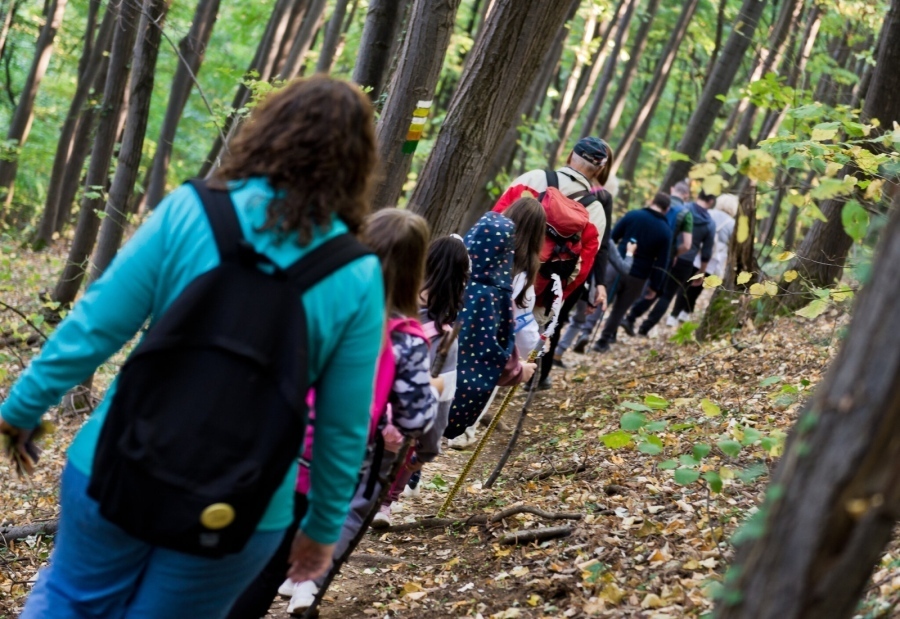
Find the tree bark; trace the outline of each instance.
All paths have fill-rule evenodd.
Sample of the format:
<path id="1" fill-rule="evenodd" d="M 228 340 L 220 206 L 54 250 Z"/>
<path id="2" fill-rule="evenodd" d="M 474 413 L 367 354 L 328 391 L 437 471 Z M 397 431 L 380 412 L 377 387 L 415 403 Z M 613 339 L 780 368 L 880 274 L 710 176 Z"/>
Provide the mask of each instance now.
<path id="1" fill-rule="evenodd" d="M 316 67 L 316 72 L 323 73 L 330 73 L 340 41 L 342 33 L 343 22 L 347 11 L 348 0 L 336 0 L 325 34 Z"/>
<path id="2" fill-rule="evenodd" d="M 610 132 L 616 129 L 623 113 L 633 81 L 637 74 L 640 61 L 644 54 L 652 26 L 659 4 L 659 0 L 649 0 L 641 24 L 637 32 L 615 94 L 607 107 L 607 112 L 597 129 L 596 133 L 600 136 L 609 136 Z M 580 137 L 587 137 L 593 129 L 592 124 L 585 121 Z"/>
<path id="3" fill-rule="evenodd" d="M 8 209 L 12 201 L 21 148 L 25 145 L 33 122 L 35 101 L 42 81 L 46 73 L 52 54 L 55 37 L 61 25 L 68 0 L 51 0 L 48 6 L 44 22 L 35 45 L 33 61 L 7 131 L 7 143 L 16 143 L 16 151 L 7 158 L 0 159 L 0 198 L 3 202 L 3 206 Z"/>
<path id="4" fill-rule="evenodd" d="M 11 27 L 14 21 L 17 11 L 20 6 L 18 0 L 11 0 L 3 17 L 2 24 L 0 24 L 0 57 L 3 56 Z"/>
<path id="5" fill-rule="evenodd" d="M 664 91 L 676 57 L 689 25 L 698 5 L 699 0 L 686 0 L 683 5 L 682 11 L 678 21 L 674 28 L 665 48 L 657 63 L 653 76 L 644 91 L 638 111 L 634 116 L 619 144 L 616 151 L 617 157 L 613 162 L 611 168 L 611 175 L 615 175 L 626 153 L 632 148 L 638 135 L 644 132 L 644 127 L 650 123 Z"/>
<path id="6" fill-rule="evenodd" d="M 873 267 L 872 280 L 864 287 L 853 310 L 853 318 L 840 352 L 793 429 L 771 482 L 766 501 L 756 518 L 760 521 L 759 533 L 739 546 L 732 578 L 715 614 L 718 619 L 841 619 L 853 616 L 864 587 L 890 538 L 900 510 L 900 484 L 896 464 L 900 458 L 900 330 L 896 329 L 900 312 L 894 293 L 900 286 L 900 211 L 896 208 L 883 234 Z"/>
<path id="7" fill-rule="evenodd" d="M 724 32 L 725 12 L 727 5 L 727 0 L 719 0 L 717 15 L 714 45 L 707 67 L 705 78 L 703 84 L 705 86 L 711 76 L 719 55 Z"/>
<path id="8" fill-rule="evenodd" d="M 545 35 L 562 28 L 569 9 L 569 3 L 514 0 L 496 0 L 482 35 L 471 55 L 471 63 L 451 101 L 445 120 L 410 201 L 410 207 L 428 220 L 435 236 L 457 230 L 475 193 L 485 165 L 494 154 L 504 134 L 515 121 L 515 117 L 528 91 L 520 85 L 532 83 L 540 69 L 540 61 L 549 51 L 554 39 Z"/>
<path id="9" fill-rule="evenodd" d="M 85 183 L 85 195 L 82 200 L 76 229 L 66 265 L 54 292 L 54 299 L 64 307 L 74 301 L 86 271 L 86 263 L 94 247 L 100 222 L 99 211 L 104 206 L 103 193 L 106 189 L 110 164 L 118 135 L 120 116 L 128 82 L 129 66 L 141 11 L 141 7 L 130 0 L 121 0 L 118 4 L 118 16 L 111 49 L 98 130 L 91 151 L 91 160 Z"/>
<path id="10" fill-rule="evenodd" d="M 138 176 L 149 114 L 163 23 L 171 0 L 145 0 L 135 48 L 130 88 L 129 105 L 115 173 L 105 207 L 105 217 L 102 221 L 98 243 L 92 262 L 89 283 L 100 277 L 115 256 L 121 243 L 127 222 L 127 216 L 134 211 L 131 199 Z"/>
<path id="11" fill-rule="evenodd" d="M 370 0 L 366 19 L 359 46 L 359 52 L 353 75 L 353 81 L 361 86 L 370 88 L 369 95 L 373 102 L 380 97 L 391 62 L 390 54 L 395 38 L 399 35 L 405 2 L 398 0 Z"/>
<path id="12" fill-rule="evenodd" d="M 414 146 L 409 145 L 413 152 L 404 152 L 404 148 L 419 101 L 432 103 L 443 63 L 454 27 L 456 14 L 461 0 L 415 0 L 408 30 L 398 66 L 388 90 L 388 96 L 377 127 L 377 136 L 383 179 L 376 191 L 373 202 L 375 209 L 395 206 L 400 198 L 413 160 Z M 429 107 L 422 118 L 426 119 L 432 111 Z"/>
<path id="13" fill-rule="evenodd" d="M 561 89 L 552 112 L 551 121 L 559 125 L 563 123 L 567 114 L 571 116 L 570 110 L 574 101 L 580 97 L 586 86 L 588 80 L 594 81 L 602 66 L 603 53 L 613 28 L 617 22 L 617 18 L 625 4 L 625 0 L 619 0 L 616 10 L 608 22 L 597 23 L 597 9 L 592 9 L 584 21 L 583 34 L 579 47 L 573 50 L 572 64 L 565 81 L 565 87 Z M 592 52 L 592 42 L 597 40 Z"/>
<path id="14" fill-rule="evenodd" d="M 691 166 L 691 161 L 699 159 L 705 142 L 723 105 L 721 98 L 728 92 L 740 67 L 741 62 L 752 40 L 761 15 L 766 4 L 766 0 L 744 0 L 741 10 L 709 80 L 693 113 L 677 150 L 688 157 L 689 161 L 675 161 L 671 163 L 660 187 L 667 189 L 679 180 L 685 178 Z"/>
<path id="15" fill-rule="evenodd" d="M 151 165 L 144 184 L 146 206 L 153 209 L 165 195 L 167 173 L 179 122 L 181 118 L 194 85 L 194 80 L 200 69 L 218 15 L 220 0 L 199 0 L 193 18 L 189 32 L 179 43 L 180 58 L 173 77 L 168 103 Z"/>
<path id="16" fill-rule="evenodd" d="M 63 192 L 65 172 L 76 146 L 75 135 L 84 115 L 86 104 L 98 78 L 106 68 L 103 56 L 110 44 L 116 16 L 115 9 L 106 11 L 95 37 L 94 25 L 96 18 L 95 6 L 99 10 L 99 0 L 94 0 L 91 5 L 82 56 L 79 62 L 78 79 L 76 89 L 60 134 L 48 184 L 48 191 L 42 215 L 35 238 L 34 249 L 39 250 L 50 244 L 57 229 L 57 220 L 60 207 L 60 197 Z"/>
<path id="17" fill-rule="evenodd" d="M 328 0 L 310 0 L 309 7 L 305 14 L 299 31 L 290 49 L 290 53 L 279 73 L 279 79 L 289 80 L 295 78 L 299 73 L 306 55 L 311 48 L 316 31 Z"/>

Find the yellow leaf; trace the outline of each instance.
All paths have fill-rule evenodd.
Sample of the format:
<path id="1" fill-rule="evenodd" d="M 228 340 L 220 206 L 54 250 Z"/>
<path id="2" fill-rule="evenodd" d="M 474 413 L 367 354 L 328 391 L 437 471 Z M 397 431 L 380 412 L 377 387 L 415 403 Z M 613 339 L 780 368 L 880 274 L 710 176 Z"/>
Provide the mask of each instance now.
<path id="1" fill-rule="evenodd" d="M 710 400 L 705 398 L 701 400 L 701 408 L 706 416 L 711 417 L 721 416 L 721 411 L 720 407 Z"/>
<path id="2" fill-rule="evenodd" d="M 794 281 L 798 276 L 798 272 L 795 270 L 790 270 L 785 272 L 783 276 L 784 280 L 789 283 Z"/>
<path id="3" fill-rule="evenodd" d="M 833 290 L 830 294 L 832 299 L 838 302 L 841 302 L 852 298 L 854 294 L 851 289 L 844 288 L 844 289 Z"/>
<path id="4" fill-rule="evenodd" d="M 696 570 L 700 569 L 700 565 L 698 561 L 694 559 L 690 559 L 682 565 L 682 569 L 687 570 Z"/>
<path id="5" fill-rule="evenodd" d="M 766 294 L 766 290 L 764 285 L 760 283 L 756 283 L 751 285 L 749 289 L 749 293 L 753 298 L 758 298 Z"/>
<path id="6" fill-rule="evenodd" d="M 722 157 L 721 151 L 713 149 L 710 149 L 706 154 L 706 161 L 712 162 L 721 161 Z"/>
<path id="7" fill-rule="evenodd" d="M 529 606 L 536 607 L 542 601 L 541 597 L 535 594 L 533 594 L 528 598 L 527 602 Z"/>
<path id="8" fill-rule="evenodd" d="M 799 208 L 805 204 L 807 199 L 807 195 L 798 193 L 796 190 L 791 190 L 791 192 L 787 198 L 788 203 Z"/>
<path id="9" fill-rule="evenodd" d="M 765 292 L 767 295 L 775 297 L 778 294 L 779 290 L 775 282 L 771 281 L 766 281 L 764 284 Z"/>
<path id="10" fill-rule="evenodd" d="M 737 277 L 736 281 L 738 285 L 743 285 L 749 282 L 752 278 L 752 274 L 743 270 Z"/>
<path id="11" fill-rule="evenodd" d="M 703 288 L 708 289 L 714 289 L 722 285 L 723 282 L 722 278 L 716 275 L 709 275 L 704 279 L 703 284 Z"/>
<path id="12" fill-rule="evenodd" d="M 692 179 L 701 179 L 713 174 L 716 172 L 717 167 L 715 163 L 706 162 L 706 163 L 697 164 L 692 167 L 689 173 L 689 177 Z"/>
<path id="13" fill-rule="evenodd" d="M 836 176 L 839 171 L 843 168 L 843 164 L 835 162 L 829 162 L 826 166 L 825 176 L 832 177 Z"/>
<path id="14" fill-rule="evenodd" d="M 505 557 L 511 554 L 513 549 L 511 548 L 498 548 L 500 547 L 496 548 L 495 547 L 494 556 L 500 558 Z"/>
<path id="15" fill-rule="evenodd" d="M 736 153 L 738 164 L 742 164 L 744 160 L 749 156 L 750 150 L 747 146 L 742 144 L 738 145 Z"/>
<path id="16" fill-rule="evenodd" d="M 796 255 L 792 252 L 788 251 L 784 251 L 775 256 L 775 259 L 780 262 L 784 262 L 792 259 Z"/>
<path id="17" fill-rule="evenodd" d="M 746 242 L 749 237 L 749 220 L 748 216 L 744 215 L 740 215 L 738 219 L 736 235 L 736 239 L 738 243 L 742 243 Z"/>
<path id="18" fill-rule="evenodd" d="M 414 593 L 423 591 L 423 588 L 418 583 L 412 582 L 408 582 L 403 585 L 401 592 L 401 597 L 407 595 Z"/>
<path id="19" fill-rule="evenodd" d="M 712 174 L 705 178 L 702 183 L 702 188 L 705 193 L 712 195 L 720 195 L 726 183 L 723 177 L 718 174 Z"/>
<path id="20" fill-rule="evenodd" d="M 620 588 L 614 583 L 608 583 L 601 591 L 598 597 L 607 601 L 615 605 L 619 604 L 626 594 L 626 592 Z"/>
<path id="21" fill-rule="evenodd" d="M 698 273 L 691 277 L 690 277 L 688 281 L 694 281 L 700 279 L 704 277 L 704 274 L 702 273 Z"/>
<path id="22" fill-rule="evenodd" d="M 524 566 L 519 566 L 510 571 L 511 574 L 516 577 L 521 577 L 529 573 L 529 568 Z"/>
<path id="23" fill-rule="evenodd" d="M 750 151 L 749 164 L 747 167 L 746 174 L 750 179 L 762 182 L 768 182 L 774 180 L 777 162 L 773 156 L 763 151 L 758 150 Z"/>
<path id="24" fill-rule="evenodd" d="M 645 609 L 650 608 L 661 608 L 667 604 L 656 594 L 651 593 L 647 594 L 641 603 L 641 607 Z"/>
<path id="25" fill-rule="evenodd" d="M 884 179 L 874 179 L 869 185 L 866 189 L 864 196 L 867 200 L 877 201 L 881 199 L 882 188 L 884 184 Z"/>

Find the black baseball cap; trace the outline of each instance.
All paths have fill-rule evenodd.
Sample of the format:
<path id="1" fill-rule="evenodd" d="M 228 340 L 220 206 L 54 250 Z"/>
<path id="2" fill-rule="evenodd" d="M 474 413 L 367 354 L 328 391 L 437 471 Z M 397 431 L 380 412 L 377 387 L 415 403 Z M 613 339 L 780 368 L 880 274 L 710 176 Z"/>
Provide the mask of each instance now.
<path id="1" fill-rule="evenodd" d="M 586 137 L 579 140 L 575 146 L 573 152 L 590 163 L 599 167 L 605 165 L 609 157 L 610 149 L 604 140 L 596 137 Z"/>

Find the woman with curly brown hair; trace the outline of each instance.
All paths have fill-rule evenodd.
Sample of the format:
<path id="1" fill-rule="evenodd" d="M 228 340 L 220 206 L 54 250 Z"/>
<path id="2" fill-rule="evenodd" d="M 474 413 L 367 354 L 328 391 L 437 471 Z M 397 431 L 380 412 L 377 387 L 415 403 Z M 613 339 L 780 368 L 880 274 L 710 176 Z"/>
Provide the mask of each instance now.
<path id="1" fill-rule="evenodd" d="M 166 198 L 64 320 L 10 392 L 0 411 L 0 431 L 23 442 L 45 411 L 150 323 L 146 341 L 184 291 L 231 259 L 226 251 L 220 256 L 220 230 L 208 202 L 197 193 L 216 193 L 232 202 L 229 217 L 239 229 L 237 254 L 249 254 L 277 275 L 332 240 L 358 231 L 368 211 L 367 190 L 376 163 L 373 113 L 366 97 L 354 86 L 323 76 L 291 83 L 267 99 L 240 130 L 215 178 L 205 186 L 182 186 Z M 220 618 L 278 548 L 293 520 L 296 456 L 288 454 L 292 464 L 272 473 L 276 490 L 256 506 L 262 515 L 241 549 L 216 558 L 176 550 L 106 518 L 89 485 L 115 466 L 100 467 L 105 426 L 124 414 L 116 404 L 117 384 L 125 395 L 127 380 L 123 373 L 74 440 L 62 478 L 60 527 L 50 564 L 41 574 L 21 617 L 165 617 Z M 366 444 L 375 365 L 383 337 L 384 293 L 378 259 L 364 254 L 331 271 L 299 297 L 305 316 L 308 382 L 316 387 L 316 460 L 306 514 L 295 537 L 286 572 L 297 581 L 316 577 L 328 566 L 353 494 Z M 218 438 L 236 429 L 211 425 L 208 432 L 195 434 L 196 451 L 215 459 Z M 265 406 L 239 412 L 251 427 L 266 410 Z M 228 505 L 217 504 L 215 518 L 228 517 Z M 247 330 L 255 314 L 251 313 L 235 323 Z M 164 393 L 166 383 L 154 388 Z"/>

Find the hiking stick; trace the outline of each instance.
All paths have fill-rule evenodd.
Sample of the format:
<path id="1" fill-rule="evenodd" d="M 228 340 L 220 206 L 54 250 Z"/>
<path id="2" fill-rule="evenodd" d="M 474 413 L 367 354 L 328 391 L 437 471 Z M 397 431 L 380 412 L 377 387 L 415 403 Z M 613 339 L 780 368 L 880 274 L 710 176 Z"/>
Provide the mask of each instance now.
<path id="1" fill-rule="evenodd" d="M 370 509 L 363 522 L 343 553 L 335 559 L 312 603 L 300 617 L 310 619 L 318 615 L 317 609 L 334 579 L 338 574 L 341 568 L 361 542 L 371 524 L 388 495 L 392 486 L 405 462 L 407 454 L 412 444 L 412 438 L 405 437 L 396 458 L 387 476 L 380 480 L 381 486 L 377 498 L 372 504 Z M 458 336 L 462 324 L 458 321 L 452 331 L 445 333 L 430 369 L 432 378 L 437 377 L 448 355 L 452 344 Z M 379 474 L 375 470 L 370 474 Z"/>

